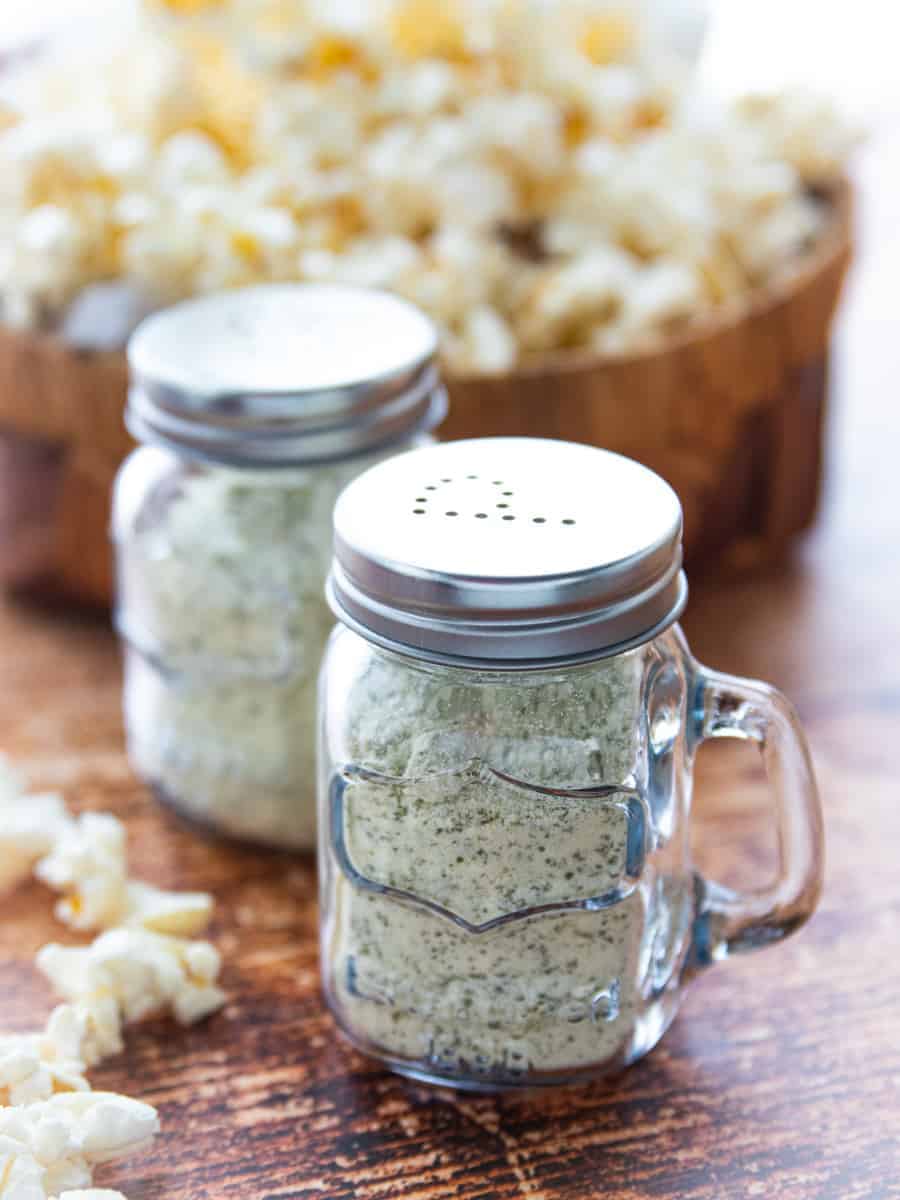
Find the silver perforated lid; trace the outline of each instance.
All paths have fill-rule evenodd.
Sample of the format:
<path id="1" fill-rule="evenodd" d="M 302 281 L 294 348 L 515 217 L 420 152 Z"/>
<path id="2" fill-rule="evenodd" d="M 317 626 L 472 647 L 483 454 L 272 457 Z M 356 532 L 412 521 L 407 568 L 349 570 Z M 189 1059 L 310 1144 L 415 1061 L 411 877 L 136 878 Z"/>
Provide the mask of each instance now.
<path id="1" fill-rule="evenodd" d="M 127 347 L 132 379 L 126 421 L 135 438 L 171 447 L 196 458 L 248 466 L 300 465 L 369 451 L 438 424 L 446 412 L 446 398 L 436 368 L 437 337 L 432 323 L 408 302 L 380 291 L 328 285 L 267 285 L 216 294 L 178 304 L 143 321 Z"/>
<path id="2" fill-rule="evenodd" d="M 561 441 L 502 438 L 456 442 L 409 452 L 376 466 L 357 478 L 342 494 L 334 511 L 335 557 L 328 586 L 330 603 L 339 619 L 378 644 L 435 661 L 508 668 L 604 657 L 651 639 L 675 621 L 686 603 L 687 585 L 681 566 L 682 509 L 673 490 L 653 472 L 630 459 L 595 448 Z"/>

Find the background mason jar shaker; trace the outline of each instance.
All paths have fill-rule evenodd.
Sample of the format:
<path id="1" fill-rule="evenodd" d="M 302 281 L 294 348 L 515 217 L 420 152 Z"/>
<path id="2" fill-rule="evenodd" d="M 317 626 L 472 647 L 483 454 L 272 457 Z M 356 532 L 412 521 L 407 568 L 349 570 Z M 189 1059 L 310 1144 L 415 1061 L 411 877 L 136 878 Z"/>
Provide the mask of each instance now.
<path id="1" fill-rule="evenodd" d="M 383 293 L 341 286 L 259 286 L 193 300 L 151 317 L 133 335 L 129 348 L 131 383 L 126 423 L 142 446 L 123 464 L 115 487 L 113 525 L 118 577 L 117 626 L 125 647 L 125 718 L 131 762 L 159 796 L 184 814 L 219 831 L 285 848 L 310 848 L 315 841 L 314 746 L 316 675 L 332 620 L 322 593 L 329 560 L 333 504 L 342 487 L 365 467 L 424 442 L 447 408 L 435 361 L 437 341 L 432 324 L 408 303 Z"/>

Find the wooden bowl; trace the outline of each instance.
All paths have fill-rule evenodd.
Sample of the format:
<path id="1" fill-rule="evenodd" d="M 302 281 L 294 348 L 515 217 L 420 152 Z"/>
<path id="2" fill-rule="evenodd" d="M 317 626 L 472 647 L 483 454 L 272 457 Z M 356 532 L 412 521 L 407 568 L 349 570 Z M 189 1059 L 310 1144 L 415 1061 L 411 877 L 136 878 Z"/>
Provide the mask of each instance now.
<path id="1" fill-rule="evenodd" d="M 622 357 L 560 351 L 504 375 L 450 377 L 451 409 L 440 435 L 448 440 L 474 436 L 525 435 L 562 438 L 604 446 L 644 462 L 673 484 L 684 505 L 686 558 L 693 565 L 724 557 L 744 565 L 782 555 L 793 536 L 809 526 L 815 514 L 822 476 L 830 329 L 852 250 L 851 188 L 843 183 L 831 196 L 833 219 L 817 246 L 784 280 L 755 294 L 738 314 L 716 314 L 656 348 Z M 80 353 L 51 336 L 0 330 L 0 581 L 11 587 L 52 592 L 96 604 L 109 604 L 112 588 L 111 556 L 107 536 L 110 491 L 117 467 L 132 445 L 121 421 L 128 376 L 123 353 Z"/>

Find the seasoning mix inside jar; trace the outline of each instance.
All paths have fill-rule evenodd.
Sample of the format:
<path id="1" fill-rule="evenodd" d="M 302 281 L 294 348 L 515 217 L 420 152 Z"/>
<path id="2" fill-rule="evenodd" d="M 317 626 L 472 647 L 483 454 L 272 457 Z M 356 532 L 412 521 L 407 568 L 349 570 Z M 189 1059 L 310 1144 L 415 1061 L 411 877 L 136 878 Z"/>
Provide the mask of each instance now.
<path id="1" fill-rule="evenodd" d="M 572 1082 L 632 1062 L 654 1046 L 673 1019 L 685 981 L 711 961 L 777 940 L 803 924 L 817 903 L 822 869 L 822 821 L 806 745 L 788 702 L 766 685 L 719 675 L 694 662 L 676 623 L 685 601 L 679 500 L 662 480 L 635 462 L 588 446 L 529 439 L 488 439 L 428 448 L 376 467 L 350 485 L 337 503 L 330 601 L 340 621 L 323 663 L 320 763 L 320 861 L 323 976 L 329 1005 L 354 1044 L 402 1072 L 431 1082 L 486 1089 Z M 705 737 L 750 738 L 763 751 L 778 809 L 782 864 L 774 884 L 742 895 L 699 877 L 691 862 L 689 822 L 693 754 Z"/>
<path id="2" fill-rule="evenodd" d="M 343 487 L 371 464 L 425 442 L 447 409 L 435 364 L 436 338 L 431 323 L 403 300 L 369 290 L 324 286 L 267 286 L 192 300 L 154 316 L 139 327 L 128 348 L 132 379 L 127 415 L 129 429 L 143 445 L 124 463 L 115 488 L 113 526 L 118 568 L 117 625 L 125 646 L 125 716 L 130 755 L 137 770 L 168 804 L 219 831 L 281 847 L 304 848 L 315 844 L 315 719 L 317 670 L 333 620 L 324 598 L 334 501 Z"/>

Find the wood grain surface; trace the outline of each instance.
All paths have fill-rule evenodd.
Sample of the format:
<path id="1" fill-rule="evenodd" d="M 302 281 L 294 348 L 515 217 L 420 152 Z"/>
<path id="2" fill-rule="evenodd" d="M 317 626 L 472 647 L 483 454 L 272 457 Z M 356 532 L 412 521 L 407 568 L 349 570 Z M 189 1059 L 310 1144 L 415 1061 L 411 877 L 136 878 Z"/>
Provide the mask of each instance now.
<path id="1" fill-rule="evenodd" d="M 151 1153 L 100 1171 L 101 1183 L 123 1188 L 131 1200 L 252 1200 L 325 1197 L 329 1200 L 640 1200 L 652 1197 L 686 1200 L 887 1200 L 900 1196 L 900 809 L 896 763 L 900 734 L 900 420 L 896 391 L 900 362 L 893 283 L 900 269 L 894 214 L 900 191 L 888 157 L 871 153 L 863 165 L 863 249 L 841 328 L 830 484 L 820 524 L 788 568 L 760 577 L 695 580 L 686 626 L 697 654 L 715 667 L 769 678 L 793 695 L 810 732 L 825 803 L 829 838 L 827 885 L 819 914 L 797 937 L 778 947 L 714 968 L 696 982 L 673 1029 L 650 1058 L 605 1084 L 533 1098 L 465 1098 L 395 1079 L 342 1044 L 318 996 L 314 865 L 305 860 L 255 853 L 204 841 L 157 808 L 131 774 L 122 752 L 117 649 L 106 626 L 8 604 L 0 610 L 0 744 L 30 771 L 36 785 L 62 787 L 74 807 L 112 810 L 128 821 L 134 870 L 162 885 L 209 888 L 219 901 L 213 935 L 225 954 L 229 1006 L 205 1025 L 185 1032 L 160 1021 L 132 1030 L 124 1055 L 92 1073 L 94 1086 L 124 1090 L 159 1105 L 165 1132 Z M 704 751 L 698 789 L 696 853 L 722 879 L 764 876 L 770 856 L 769 814 L 757 765 L 740 750 Z M 51 897 L 34 884 L 4 903 L 0 936 L 0 998 L 4 1027 L 25 1030 L 43 1018 L 52 999 L 29 963 L 39 945 L 65 932 L 51 920 Z"/>

